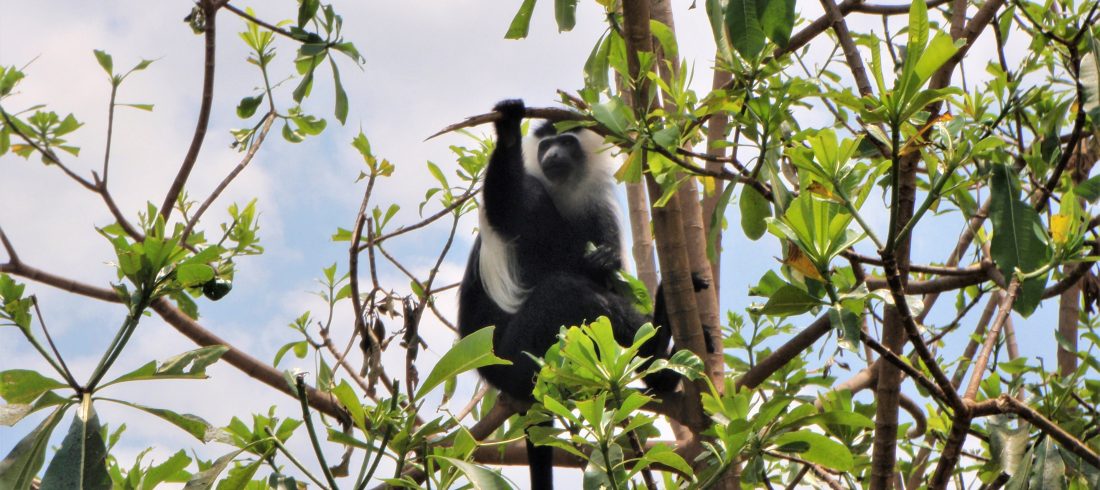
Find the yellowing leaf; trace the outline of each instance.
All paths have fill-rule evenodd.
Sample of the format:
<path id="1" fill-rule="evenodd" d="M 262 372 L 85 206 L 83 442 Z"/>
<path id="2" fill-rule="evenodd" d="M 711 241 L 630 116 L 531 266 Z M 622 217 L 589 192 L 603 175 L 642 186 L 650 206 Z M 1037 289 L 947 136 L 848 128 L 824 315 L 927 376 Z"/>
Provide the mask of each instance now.
<path id="1" fill-rule="evenodd" d="M 783 263 L 789 266 L 807 277 L 824 282 L 825 280 L 815 266 L 802 252 L 797 246 L 792 243 L 788 243 Z"/>
<path id="2" fill-rule="evenodd" d="M 808 191 L 820 197 L 831 200 L 836 201 L 840 200 L 826 187 L 822 184 L 816 181 L 810 183 L 807 188 Z"/>
<path id="3" fill-rule="evenodd" d="M 1059 245 L 1063 245 L 1068 241 L 1072 220 L 1070 215 L 1058 214 L 1051 217 L 1050 226 L 1051 234 L 1054 242 Z"/>

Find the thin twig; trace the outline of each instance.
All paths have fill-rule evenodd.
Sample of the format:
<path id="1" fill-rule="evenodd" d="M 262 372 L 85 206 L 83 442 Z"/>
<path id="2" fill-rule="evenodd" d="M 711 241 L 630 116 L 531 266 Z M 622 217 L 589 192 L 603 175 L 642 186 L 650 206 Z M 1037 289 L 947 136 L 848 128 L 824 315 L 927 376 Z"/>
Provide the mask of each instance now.
<path id="1" fill-rule="evenodd" d="M 75 387 L 79 386 L 79 384 L 72 375 L 63 358 L 52 339 L 45 322 L 44 317 L 40 309 L 39 303 L 36 295 L 31 295 L 30 298 L 40 325 L 47 342 L 54 354 L 63 370 L 63 374 L 70 386 Z"/>
<path id="2" fill-rule="evenodd" d="M 188 222 L 186 227 L 181 236 L 181 241 L 185 241 L 197 224 L 200 218 L 228 186 L 249 164 L 257 153 L 276 118 L 276 113 L 273 111 L 267 114 L 264 119 L 262 128 L 242 159 L 238 164 L 218 185 L 202 204 Z"/>

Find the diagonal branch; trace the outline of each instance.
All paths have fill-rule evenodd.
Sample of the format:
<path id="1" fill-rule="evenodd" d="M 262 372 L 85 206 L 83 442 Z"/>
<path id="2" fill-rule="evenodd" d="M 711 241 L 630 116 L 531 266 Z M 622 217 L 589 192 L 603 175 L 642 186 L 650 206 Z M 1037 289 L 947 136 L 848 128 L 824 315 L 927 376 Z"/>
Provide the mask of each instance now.
<path id="1" fill-rule="evenodd" d="M 160 214 L 166 221 L 191 173 L 196 162 L 207 132 L 213 100 L 215 65 L 216 65 L 216 15 L 219 5 L 209 0 L 201 2 L 205 17 L 204 39 L 205 43 L 204 70 L 202 92 L 197 122 L 191 143 L 177 174 L 166 195 L 160 209 Z"/>

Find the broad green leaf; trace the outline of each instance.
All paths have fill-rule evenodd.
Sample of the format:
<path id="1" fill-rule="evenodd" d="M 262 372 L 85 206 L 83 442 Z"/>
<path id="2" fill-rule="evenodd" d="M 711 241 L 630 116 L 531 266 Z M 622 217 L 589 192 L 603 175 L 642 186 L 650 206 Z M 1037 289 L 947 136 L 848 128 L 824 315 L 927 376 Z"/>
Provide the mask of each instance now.
<path id="1" fill-rule="evenodd" d="M 0 463 L 0 488 L 16 490 L 28 490 L 43 464 L 49 439 L 68 406 L 63 406 L 53 412 L 31 432 L 18 442 Z"/>
<path id="2" fill-rule="evenodd" d="M 112 481 L 107 471 L 107 449 L 97 416 L 89 401 L 76 414 L 67 434 L 46 470 L 41 486 L 41 490 L 66 490 L 70 489 L 93 490 L 107 490 L 112 488 Z"/>
<path id="3" fill-rule="evenodd" d="M 162 463 L 151 467 L 145 473 L 141 482 L 141 490 L 152 490 L 162 483 L 178 475 L 188 467 L 192 460 L 184 450 L 180 450 Z"/>
<path id="4" fill-rule="evenodd" d="M 787 47 L 795 19 L 795 0 L 767 0 L 764 6 L 760 10 L 760 1 L 757 2 L 762 30 L 776 44 L 783 48 Z"/>
<path id="5" fill-rule="evenodd" d="M 21 369 L 15 369 L 0 372 L 0 397 L 9 403 L 16 404 L 26 404 L 35 400 L 46 391 L 68 387 L 65 383 L 43 376 L 36 371 Z"/>
<path id="6" fill-rule="evenodd" d="M 1055 490 L 1065 488 L 1064 479 L 1066 467 L 1057 444 L 1049 436 L 1044 438 L 1043 442 L 1034 447 L 1034 465 L 1030 480 L 1030 489 Z"/>
<path id="7" fill-rule="evenodd" d="M 837 471 L 850 471 L 854 466 L 854 459 L 849 449 L 840 443 L 823 435 L 806 430 L 781 434 L 774 441 L 778 451 L 795 453 L 801 458 Z"/>
<path id="8" fill-rule="evenodd" d="M 772 216 L 772 210 L 771 203 L 758 191 L 754 188 L 749 186 L 743 186 L 739 201 L 739 205 L 741 216 L 741 226 L 747 237 L 754 241 L 762 237 L 767 231 L 767 223 L 766 219 Z"/>
<path id="9" fill-rule="evenodd" d="M 516 487 L 498 472 L 482 466 L 458 459 L 442 456 L 433 456 L 437 459 L 444 460 L 459 470 L 473 486 L 477 490 L 509 490 Z"/>
<path id="10" fill-rule="evenodd" d="M 915 86 L 910 87 L 914 90 L 919 89 L 933 74 L 937 70 L 957 52 L 958 50 L 949 34 L 941 32 L 934 37 L 921 56 L 914 67 L 915 81 Z"/>
<path id="11" fill-rule="evenodd" d="M 999 470 L 1009 475 L 1016 474 L 1022 460 L 1029 441 L 1027 426 L 1012 428 L 1010 419 L 1002 415 L 991 417 L 989 425 L 989 441 L 991 460 Z"/>
<path id="12" fill-rule="evenodd" d="M 560 33 L 561 32 L 571 31 L 574 27 L 576 22 L 576 14 L 577 0 L 554 0 L 555 6 L 555 19 Z"/>
<path id="13" fill-rule="evenodd" d="M 214 484 L 221 473 L 239 455 L 245 450 L 243 449 L 238 449 L 219 458 L 205 470 L 194 474 L 186 484 L 183 490 L 208 490 L 213 488 Z"/>
<path id="14" fill-rule="evenodd" d="M 666 25 L 656 20 L 650 20 L 651 33 L 658 42 L 664 54 L 665 59 L 672 60 L 679 60 L 678 47 L 675 32 Z"/>
<path id="15" fill-rule="evenodd" d="M 258 458 L 249 462 L 230 468 L 226 478 L 219 482 L 217 486 L 217 490 L 244 490 L 252 487 L 251 481 L 255 474 L 265 462 L 262 458 Z"/>
<path id="16" fill-rule="evenodd" d="M 643 462 L 649 462 L 658 463 L 677 470 L 684 474 L 690 475 L 694 473 L 690 465 L 670 447 L 663 444 L 655 446 L 645 453 L 642 459 Z"/>
<path id="17" fill-rule="evenodd" d="M 329 60 L 332 71 L 334 84 L 334 116 L 342 125 L 346 123 L 349 107 L 349 103 L 347 94 L 342 84 L 340 77 L 339 70 L 334 60 L 330 56 Z"/>
<path id="18" fill-rule="evenodd" d="M 223 354 L 229 350 L 228 346 L 217 345 L 204 347 L 183 353 L 162 362 L 159 368 L 154 360 L 101 386 L 106 386 L 120 382 L 153 379 L 207 379 L 205 369 L 218 360 Z"/>
<path id="19" fill-rule="evenodd" d="M 419 399 L 446 380 L 464 372 L 486 366 L 499 364 L 510 365 L 512 362 L 496 357 L 493 353 L 492 346 L 494 327 L 490 326 L 479 330 L 463 338 L 448 351 L 443 356 L 436 364 L 416 393 L 415 398 Z"/>
<path id="20" fill-rule="evenodd" d="M 609 88 L 609 54 L 612 43 L 609 38 L 610 34 L 605 33 L 597 42 L 585 63 L 584 68 L 584 78 L 586 87 L 599 92 L 603 92 Z"/>
<path id="21" fill-rule="evenodd" d="M 113 63 L 112 56 L 104 51 L 100 50 L 93 50 L 95 56 L 99 65 L 103 68 L 108 75 L 113 75 Z"/>
<path id="22" fill-rule="evenodd" d="M 265 94 L 263 93 L 255 96 L 242 98 L 237 107 L 236 112 L 239 118 L 246 119 L 252 116 L 264 98 Z"/>
<path id="23" fill-rule="evenodd" d="M 297 17 L 297 26 L 302 29 L 309 21 L 315 17 L 320 5 L 320 0 L 301 0 Z"/>
<path id="24" fill-rule="evenodd" d="M 365 410 L 356 392 L 346 380 L 341 380 L 339 384 L 332 392 L 348 412 L 351 417 L 353 423 L 362 429 L 366 430 L 365 420 L 366 414 Z"/>
<path id="25" fill-rule="evenodd" d="M 1095 204 L 1100 197 L 1100 175 L 1092 177 L 1078 185 L 1074 190 L 1075 194 L 1080 197 L 1085 199 L 1091 204 Z"/>
<path id="26" fill-rule="evenodd" d="M 861 325 L 858 316 L 836 304 L 828 309 L 828 317 L 833 328 L 837 329 L 840 334 L 837 341 L 845 348 L 853 352 L 858 352 Z"/>
<path id="27" fill-rule="evenodd" d="M 70 399 L 57 394 L 53 391 L 46 391 L 32 404 L 14 404 L 0 405 L 0 425 L 11 427 L 27 416 L 42 409 L 67 403 Z"/>
<path id="28" fill-rule="evenodd" d="M 198 416 L 190 414 L 182 414 L 169 410 L 149 407 L 125 401 L 106 398 L 101 400 L 122 404 L 148 413 L 156 416 L 182 429 L 190 434 L 197 439 L 205 443 L 215 439 L 217 435 L 217 429 L 206 421 Z"/>
<path id="29" fill-rule="evenodd" d="M 760 313 L 767 315 L 786 316 L 798 315 L 810 311 L 812 308 L 823 305 L 821 301 L 795 286 L 787 284 L 783 286 L 770 297 Z"/>
<path id="30" fill-rule="evenodd" d="M 176 276 L 178 281 L 185 287 L 191 287 L 200 286 L 213 279 L 215 274 L 214 270 L 211 266 L 204 264 L 183 264 L 176 268 Z"/>
<path id="31" fill-rule="evenodd" d="M 524 0 L 509 26 L 508 30 L 505 35 L 505 39 L 523 39 L 528 35 L 533 9 L 537 0 Z"/>
<path id="32" fill-rule="evenodd" d="M 1046 243 L 1044 228 L 1037 212 L 1018 198 L 1018 185 L 1014 171 L 1004 165 L 998 164 L 992 166 L 991 202 L 990 217 L 993 228 L 991 247 L 992 259 L 1007 279 L 1011 278 L 1017 269 L 1023 272 L 1030 272 L 1041 266 L 1049 255 L 1049 249 Z M 1018 303 L 1014 307 L 1026 306 Z"/>
<path id="33" fill-rule="evenodd" d="M 922 55 L 928 39 L 929 25 L 927 13 L 927 7 L 924 2 L 912 2 L 909 10 L 908 39 L 901 80 L 899 80 L 899 85 L 905 83 L 911 77 L 915 75 L 915 66 Z"/>
<path id="34" fill-rule="evenodd" d="M 727 36 L 733 46 L 744 58 L 753 59 L 758 55 L 765 45 L 765 34 L 760 23 L 756 8 L 756 0 L 729 0 L 725 16 Z"/>
<path id="35" fill-rule="evenodd" d="M 732 54 L 727 36 L 725 24 L 726 20 L 725 18 L 727 6 L 727 0 L 706 0 L 705 7 L 711 27 L 716 46 L 718 46 L 719 60 L 732 60 Z"/>
<path id="36" fill-rule="evenodd" d="M 1081 104 L 1087 113 L 1094 116 L 1100 112 L 1100 43 L 1092 34 L 1090 29 L 1088 36 L 1089 44 L 1089 52 L 1083 55 L 1080 66 L 1080 73 L 1079 80 L 1084 90 L 1085 96 Z"/>
<path id="37" fill-rule="evenodd" d="M 614 97 L 606 102 L 593 107 L 593 117 L 601 124 L 606 127 L 614 134 L 624 134 L 629 123 L 623 111 L 629 112 L 629 108 L 624 105 L 621 99 Z"/>

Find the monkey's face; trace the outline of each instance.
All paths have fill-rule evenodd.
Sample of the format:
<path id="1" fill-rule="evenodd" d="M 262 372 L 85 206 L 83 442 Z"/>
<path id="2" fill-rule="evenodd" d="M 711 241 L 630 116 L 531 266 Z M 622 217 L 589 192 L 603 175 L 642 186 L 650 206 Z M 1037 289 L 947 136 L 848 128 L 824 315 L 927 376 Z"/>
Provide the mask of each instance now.
<path id="1" fill-rule="evenodd" d="M 571 133 L 566 133 L 558 135 L 547 137 L 539 141 L 538 150 L 538 161 L 543 173 L 549 181 L 555 184 L 564 184 L 583 176 L 586 162 L 585 153 L 577 136 Z"/>

